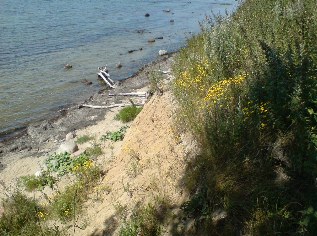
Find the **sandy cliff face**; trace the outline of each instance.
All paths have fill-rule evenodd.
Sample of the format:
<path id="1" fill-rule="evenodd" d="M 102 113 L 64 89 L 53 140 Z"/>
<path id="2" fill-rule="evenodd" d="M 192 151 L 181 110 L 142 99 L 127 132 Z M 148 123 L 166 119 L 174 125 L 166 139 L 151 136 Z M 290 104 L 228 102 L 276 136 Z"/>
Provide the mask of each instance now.
<path id="1" fill-rule="evenodd" d="M 99 187 L 103 186 L 109 189 L 109 193 L 102 195 L 102 203 L 92 201 L 87 204 L 88 210 L 89 221 L 87 229 L 78 231 L 78 235 L 88 235 L 92 233 L 96 235 L 112 234 L 116 235 L 120 228 L 119 226 L 122 220 L 117 209 L 125 209 L 127 217 L 131 214 L 133 210 L 137 206 L 155 201 L 163 198 L 168 201 L 170 205 L 176 208 L 187 198 L 182 188 L 181 180 L 184 171 L 186 160 L 197 149 L 189 134 L 179 133 L 174 123 L 174 116 L 175 105 L 173 102 L 173 98 L 170 92 L 166 92 L 161 96 L 154 96 L 144 107 L 142 111 L 134 121 L 128 131 L 120 149 L 115 155 L 111 163 L 106 167 L 107 172 Z"/>

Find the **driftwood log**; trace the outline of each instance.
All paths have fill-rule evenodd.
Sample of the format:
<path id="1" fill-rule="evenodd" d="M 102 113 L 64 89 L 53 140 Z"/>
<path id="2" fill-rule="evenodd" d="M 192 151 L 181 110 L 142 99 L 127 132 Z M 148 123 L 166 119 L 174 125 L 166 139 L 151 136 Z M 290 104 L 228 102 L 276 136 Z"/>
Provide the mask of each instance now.
<path id="1" fill-rule="evenodd" d="M 110 108 L 119 107 L 132 106 L 130 105 L 137 106 L 144 106 L 144 104 L 139 103 L 135 104 L 137 103 L 119 103 L 121 104 L 116 104 L 105 106 L 96 105 L 82 104 L 81 107 L 84 107 L 98 109 L 106 109 Z"/>

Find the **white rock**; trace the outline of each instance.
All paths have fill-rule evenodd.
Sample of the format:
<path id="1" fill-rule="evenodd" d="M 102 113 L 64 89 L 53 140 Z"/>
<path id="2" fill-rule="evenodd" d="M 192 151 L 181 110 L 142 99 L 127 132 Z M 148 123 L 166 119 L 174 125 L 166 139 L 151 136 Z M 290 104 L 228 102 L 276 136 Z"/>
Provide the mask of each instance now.
<path id="1" fill-rule="evenodd" d="M 159 55 L 162 56 L 167 54 L 168 52 L 165 50 L 159 50 Z"/>
<path id="2" fill-rule="evenodd" d="M 66 152 L 71 154 L 77 151 L 78 149 L 78 147 L 74 140 L 68 140 L 61 144 L 59 148 L 56 153 L 59 154 L 64 153 Z"/>
<path id="3" fill-rule="evenodd" d="M 75 138 L 75 134 L 72 132 L 71 132 L 67 134 L 65 140 L 68 141 L 74 138 Z"/>

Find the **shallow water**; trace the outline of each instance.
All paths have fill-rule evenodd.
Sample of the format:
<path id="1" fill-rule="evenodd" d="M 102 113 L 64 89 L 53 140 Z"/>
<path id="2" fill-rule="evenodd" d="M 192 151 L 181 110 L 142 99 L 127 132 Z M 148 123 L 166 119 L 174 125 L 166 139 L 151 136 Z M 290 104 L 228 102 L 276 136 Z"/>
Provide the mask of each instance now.
<path id="1" fill-rule="evenodd" d="M 199 24 L 207 14 L 211 16 L 211 12 L 224 14 L 225 10 L 232 11 L 238 3 L 234 0 L 218 0 L 213 1 L 203 0 L 190 1 L 176 0 L 88 0 L 67 1 L 61 0 L 2 0 L 0 11 L 0 133 L 9 132 L 13 129 L 47 117 L 60 107 L 78 102 L 83 100 L 105 86 L 97 80 L 97 66 L 108 65 L 112 79 L 119 80 L 129 77 L 145 64 L 157 58 L 159 49 L 174 51 L 180 48 L 191 34 L 199 32 Z M 165 37 L 153 43 L 147 43 L 148 39 L 161 36 Z M 84 79 L 92 81 L 93 85 L 87 86 L 80 82 Z M 63 68 L 66 62 L 74 66 L 70 71 Z M 120 62 L 124 66 L 118 70 L 115 65 Z M 130 54 L 128 50 L 143 49 Z M 137 30 L 146 30 L 142 35 Z M 151 17 L 144 17 L 145 13 L 149 13 Z M 167 8 L 172 11 L 166 13 Z M 173 19 L 174 23 L 169 22 Z"/>

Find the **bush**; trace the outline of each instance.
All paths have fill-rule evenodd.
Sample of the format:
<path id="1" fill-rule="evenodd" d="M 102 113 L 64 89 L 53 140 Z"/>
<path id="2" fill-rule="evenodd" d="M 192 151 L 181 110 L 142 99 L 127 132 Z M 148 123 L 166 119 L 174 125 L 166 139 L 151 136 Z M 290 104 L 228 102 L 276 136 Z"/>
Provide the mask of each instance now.
<path id="1" fill-rule="evenodd" d="M 153 205 L 150 204 L 145 207 L 139 209 L 135 212 L 134 213 L 129 221 L 121 228 L 120 232 L 120 236 L 135 236 L 139 235 L 150 236 L 156 236 L 161 235 L 161 223 L 159 219 L 159 214 L 157 210 Z"/>
<path id="2" fill-rule="evenodd" d="M 88 195 L 95 185 L 100 177 L 101 172 L 99 168 L 87 157 L 83 156 L 83 157 L 78 159 L 78 160 L 74 165 L 72 169 L 72 173 L 76 174 L 77 180 L 71 185 L 67 187 L 64 192 L 59 192 L 54 198 L 50 206 L 50 211 L 52 215 L 63 221 L 67 221 L 74 218 L 77 215 L 81 213 L 84 202 L 88 199 Z"/>
<path id="3" fill-rule="evenodd" d="M 33 176 L 24 176 L 20 178 L 20 182 L 23 184 L 27 191 L 41 190 L 46 186 L 50 186 L 48 187 L 53 188 L 53 186 L 57 180 L 47 172 L 44 172 L 40 175 L 42 176 L 37 176 L 31 175 Z"/>
<path id="4" fill-rule="evenodd" d="M 246 0 L 230 19 L 220 19 L 216 22 L 208 22 L 203 26 L 201 34 L 190 39 L 186 48 L 180 51 L 173 69 L 176 78 L 173 85 L 173 91 L 180 105 L 180 121 L 190 128 L 203 148 L 201 154 L 189 162 L 184 180 L 192 199 L 183 206 L 187 214 L 195 219 L 202 234 L 217 234 L 225 232 L 264 235 L 277 233 L 287 234 L 291 232 L 311 234 L 317 223 L 317 218 L 311 217 L 315 213 L 303 214 L 309 209 L 317 209 L 317 198 L 314 184 L 317 173 L 316 151 L 317 141 L 317 107 L 316 102 L 317 80 L 316 76 L 317 60 L 317 16 L 314 10 L 317 6 L 316 1 L 274 1 Z M 214 211 L 219 208 L 225 210 L 228 215 L 223 224 L 217 225 L 212 220 Z"/>
<path id="5" fill-rule="evenodd" d="M 61 235 L 61 232 L 57 229 L 52 229 L 45 226 L 41 224 L 41 221 L 45 220 L 46 211 L 35 202 L 35 200 L 27 198 L 26 196 L 19 192 L 14 192 L 12 196 L 5 200 L 3 205 L 4 209 L 4 213 L 0 219 L 0 234 L 6 236 L 26 235 L 27 236 L 40 235 L 44 236 L 45 235 Z"/>
<path id="6" fill-rule="evenodd" d="M 135 119 L 137 115 L 141 112 L 142 108 L 140 107 L 133 106 L 129 106 L 120 110 L 118 114 L 115 117 L 116 120 L 119 120 L 125 123 L 129 122 Z"/>

